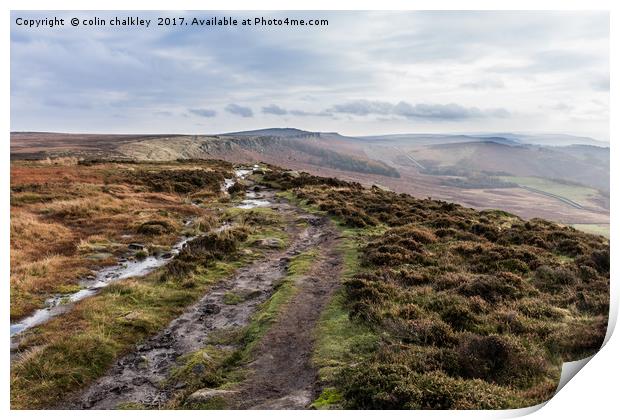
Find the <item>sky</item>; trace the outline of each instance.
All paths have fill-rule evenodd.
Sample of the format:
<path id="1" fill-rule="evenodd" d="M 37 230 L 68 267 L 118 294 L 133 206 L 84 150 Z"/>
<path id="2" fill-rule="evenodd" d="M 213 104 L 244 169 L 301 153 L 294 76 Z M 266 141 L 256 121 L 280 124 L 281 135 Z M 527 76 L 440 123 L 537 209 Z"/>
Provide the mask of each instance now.
<path id="1" fill-rule="evenodd" d="M 311 131 L 337 132 L 351 136 L 399 133 L 546 132 L 588 136 L 609 142 L 609 17 L 607 12 L 318 12 L 39 12 L 11 12 L 11 130 L 104 133 L 170 133 L 211 134 L 270 127 L 294 127 Z M 159 17 L 192 19 L 229 16 L 240 20 L 263 16 L 267 18 L 328 19 L 329 26 L 237 26 L 233 27 L 155 26 Z M 70 18 L 99 18 L 107 20 L 115 16 L 151 19 L 150 27 L 77 26 L 31 27 L 16 24 L 16 19 Z"/>

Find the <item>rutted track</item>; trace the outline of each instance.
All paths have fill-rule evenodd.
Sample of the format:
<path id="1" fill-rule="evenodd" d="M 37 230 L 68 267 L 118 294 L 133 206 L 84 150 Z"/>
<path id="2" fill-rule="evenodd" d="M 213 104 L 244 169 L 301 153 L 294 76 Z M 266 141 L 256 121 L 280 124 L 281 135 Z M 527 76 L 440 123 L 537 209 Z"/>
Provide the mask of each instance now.
<path id="1" fill-rule="evenodd" d="M 282 389 L 267 396 L 257 395 L 251 392 L 252 384 L 261 385 L 266 379 L 263 367 L 272 353 L 278 362 L 286 361 L 280 356 L 290 350 L 295 362 L 287 366 L 277 365 L 280 370 L 275 383 L 286 384 L 285 377 L 292 381 L 304 377 L 299 389 L 307 395 L 303 400 L 305 405 L 312 393 L 316 374 L 309 365 L 312 336 L 312 327 L 318 318 L 321 310 L 337 283 L 336 268 L 340 263 L 332 248 L 337 234 L 328 218 L 314 216 L 286 203 L 274 203 L 273 190 L 265 194 L 288 222 L 289 233 L 292 237 L 291 245 L 285 250 L 269 252 L 262 260 L 240 270 L 232 277 L 215 285 L 199 302 L 191 307 L 181 316 L 170 323 L 166 329 L 137 347 L 134 351 L 120 359 L 107 373 L 69 403 L 70 408 L 112 409 L 123 403 L 135 403 L 151 408 L 160 408 L 167 402 L 174 390 L 162 385 L 169 376 L 179 357 L 204 347 L 207 339 L 212 332 L 228 328 L 247 325 L 258 305 L 267 300 L 278 284 L 286 275 L 290 258 L 312 248 L 319 247 L 326 249 L 323 256 L 312 271 L 312 276 L 303 277 L 309 281 L 300 286 L 300 292 L 287 307 L 286 314 L 281 319 L 287 320 L 288 327 L 271 329 L 267 334 L 273 336 L 262 341 L 258 359 L 252 367 L 256 372 L 256 378 L 247 380 L 243 392 L 254 397 L 246 402 L 254 401 L 255 405 L 268 398 L 285 396 Z M 235 305 L 225 305 L 224 296 L 231 290 L 248 292 L 249 299 Z M 295 222 L 302 218 L 308 222 L 306 228 L 300 228 Z M 300 399 L 288 408 L 300 408 Z M 324 282 L 320 277 L 329 278 L 330 282 Z M 295 331 L 290 341 L 291 327 Z"/>
<path id="2" fill-rule="evenodd" d="M 323 251 L 308 274 L 298 280 L 297 285 L 299 290 L 284 309 L 277 320 L 260 342 L 256 351 L 257 358 L 247 366 L 253 372 L 239 387 L 239 392 L 229 405 L 234 408 L 251 409 L 300 409 L 307 408 L 317 395 L 317 370 L 312 366 L 311 359 L 314 342 L 314 328 L 325 306 L 340 283 L 340 273 L 342 266 L 342 256 L 334 246 L 337 239 L 336 232 L 330 229 L 324 233 L 320 246 Z"/>

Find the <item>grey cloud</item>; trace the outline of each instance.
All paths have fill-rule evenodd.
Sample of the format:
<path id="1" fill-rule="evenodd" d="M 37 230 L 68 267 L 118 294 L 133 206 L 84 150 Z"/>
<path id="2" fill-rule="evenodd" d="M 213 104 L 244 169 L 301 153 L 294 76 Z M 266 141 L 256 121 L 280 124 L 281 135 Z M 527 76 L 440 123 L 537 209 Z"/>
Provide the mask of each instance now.
<path id="1" fill-rule="evenodd" d="M 313 116 L 318 117 L 329 117 L 334 116 L 332 112 L 325 111 L 315 112 L 311 112 L 300 110 L 291 110 L 290 113 L 292 115 L 302 117 L 309 117 Z"/>
<path id="2" fill-rule="evenodd" d="M 465 107 L 454 103 L 446 104 L 429 104 L 421 103 L 413 105 L 403 101 L 393 104 L 388 102 L 363 100 L 359 100 L 341 104 L 334 105 L 329 111 L 361 116 L 372 115 L 404 117 L 408 119 L 429 120 L 462 120 L 492 117 L 499 118 L 507 118 L 510 114 L 506 109 L 500 108 L 482 110 L 476 107 Z"/>
<path id="3" fill-rule="evenodd" d="M 388 115 L 392 113 L 394 109 L 394 106 L 388 102 L 363 100 L 357 100 L 341 104 L 334 105 L 329 111 L 336 113 L 343 113 L 364 116 L 370 114 Z"/>
<path id="4" fill-rule="evenodd" d="M 191 114 L 196 115 L 201 117 L 210 118 L 217 116 L 217 112 L 213 110 L 209 109 L 196 108 L 194 109 L 190 109 L 188 110 Z"/>
<path id="5" fill-rule="evenodd" d="M 329 117 L 333 116 L 333 112 L 323 111 L 315 112 L 296 109 L 288 110 L 274 104 L 267 106 L 262 108 L 262 112 L 267 114 L 280 115 L 290 115 L 298 117 Z"/>
<path id="6" fill-rule="evenodd" d="M 558 103 L 550 107 L 550 109 L 558 111 L 570 111 L 574 109 L 574 107 L 565 103 L 561 102 Z"/>
<path id="7" fill-rule="evenodd" d="M 278 106 L 279 105 L 272 104 L 270 105 L 262 108 L 262 112 L 266 114 L 280 115 L 284 115 L 287 114 L 287 110 Z"/>
<path id="8" fill-rule="evenodd" d="M 225 110 L 230 113 L 233 114 L 238 115 L 245 118 L 253 117 L 253 112 L 251 108 L 243 106 L 236 104 L 230 104 L 226 106 Z"/>

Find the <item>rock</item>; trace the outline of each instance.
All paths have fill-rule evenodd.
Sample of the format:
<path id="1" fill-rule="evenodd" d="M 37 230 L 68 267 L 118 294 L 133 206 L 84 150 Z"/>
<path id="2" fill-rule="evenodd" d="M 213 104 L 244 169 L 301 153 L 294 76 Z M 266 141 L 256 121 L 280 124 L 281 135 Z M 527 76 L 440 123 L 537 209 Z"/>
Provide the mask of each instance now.
<path id="1" fill-rule="evenodd" d="M 208 314 L 215 314 L 219 313 L 221 309 L 220 308 L 218 305 L 209 303 L 210 304 L 205 304 L 203 308 L 203 313 Z"/>
<path id="2" fill-rule="evenodd" d="M 206 368 L 203 363 L 196 363 L 192 368 L 192 373 L 199 375 L 205 372 Z"/>
<path id="3" fill-rule="evenodd" d="M 301 176 L 299 172 L 297 171 L 287 171 L 283 173 L 285 175 L 292 178 L 299 178 Z"/>
<path id="4" fill-rule="evenodd" d="M 163 259 L 169 259 L 173 257 L 173 254 L 171 252 L 167 252 L 161 255 L 162 260 Z"/>
<path id="5" fill-rule="evenodd" d="M 128 249 L 133 250 L 142 250 L 146 247 L 145 246 L 144 244 L 136 243 L 131 243 L 128 245 Z"/>
<path id="6" fill-rule="evenodd" d="M 187 398 L 186 402 L 193 403 L 206 403 L 211 401 L 215 399 L 224 399 L 233 395 L 237 393 L 237 391 L 227 390 L 212 389 L 208 388 L 203 388 L 193 393 Z"/>
<path id="7" fill-rule="evenodd" d="M 283 243 L 280 239 L 274 238 L 266 238 L 264 239 L 260 239 L 254 242 L 254 244 L 260 247 L 265 248 L 277 249 L 282 248 L 283 244 Z"/>

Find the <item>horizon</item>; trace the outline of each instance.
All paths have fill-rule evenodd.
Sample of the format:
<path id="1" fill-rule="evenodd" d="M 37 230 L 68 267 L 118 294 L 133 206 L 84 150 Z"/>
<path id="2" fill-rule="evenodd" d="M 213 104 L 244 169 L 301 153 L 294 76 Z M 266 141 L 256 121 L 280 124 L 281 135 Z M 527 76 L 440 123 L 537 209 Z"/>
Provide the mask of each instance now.
<path id="1" fill-rule="evenodd" d="M 285 129 L 297 130 L 310 133 L 331 134 L 336 134 L 345 137 L 355 138 L 399 136 L 410 135 L 416 136 L 433 135 L 458 136 L 486 136 L 490 135 L 501 137 L 508 134 L 513 135 L 551 135 L 566 136 L 580 138 L 586 138 L 596 142 L 603 143 L 610 147 L 610 142 L 595 137 L 578 135 L 552 131 L 547 132 L 543 131 L 524 131 L 508 130 L 500 132 L 489 131 L 485 132 L 481 131 L 477 132 L 461 132 L 457 131 L 449 132 L 403 132 L 399 133 L 391 132 L 383 132 L 370 134 L 352 135 L 337 131 L 316 131 L 290 126 L 268 126 L 270 127 L 252 128 L 240 131 L 236 131 L 209 133 L 156 132 L 101 132 L 71 131 L 31 130 L 11 130 L 9 134 L 21 134 L 30 133 L 53 134 L 88 135 L 148 136 L 216 136 L 238 134 L 255 131 L 278 130 L 287 130 Z"/>

